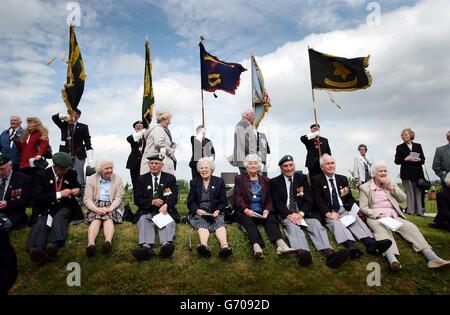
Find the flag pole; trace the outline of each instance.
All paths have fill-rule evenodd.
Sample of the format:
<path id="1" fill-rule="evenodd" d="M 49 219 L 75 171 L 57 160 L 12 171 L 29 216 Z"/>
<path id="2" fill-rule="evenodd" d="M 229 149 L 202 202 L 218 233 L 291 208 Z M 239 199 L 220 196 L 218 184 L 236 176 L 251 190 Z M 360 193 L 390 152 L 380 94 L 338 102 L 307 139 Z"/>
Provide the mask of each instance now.
<path id="1" fill-rule="evenodd" d="M 312 72 L 311 74 L 311 84 L 312 100 L 313 106 L 314 120 L 317 127 L 318 125 L 317 112 L 315 98 L 314 90 L 312 80 Z M 318 151 L 319 155 L 319 159 L 322 156 L 320 144 L 320 136 L 316 138 L 316 144 Z M 310 48 L 308 44 L 308 50 L 311 49 Z M 311 71 L 311 63 L 310 65 L 310 73 Z M 309 54 L 309 50 L 308 52 L 308 56 Z"/>
<path id="2" fill-rule="evenodd" d="M 201 101 L 202 105 L 201 109 L 202 117 L 202 126 L 203 128 L 205 127 L 205 123 L 204 106 L 204 93 L 201 85 Z M 200 35 L 200 41 L 202 44 L 205 38 L 203 37 L 205 36 Z M 202 60 L 200 60 L 200 65 L 202 64 Z M 202 81 L 201 74 L 200 76 L 200 77 Z M 201 59 L 201 54 L 200 57 Z M 202 85 L 202 82 L 201 83 Z"/>

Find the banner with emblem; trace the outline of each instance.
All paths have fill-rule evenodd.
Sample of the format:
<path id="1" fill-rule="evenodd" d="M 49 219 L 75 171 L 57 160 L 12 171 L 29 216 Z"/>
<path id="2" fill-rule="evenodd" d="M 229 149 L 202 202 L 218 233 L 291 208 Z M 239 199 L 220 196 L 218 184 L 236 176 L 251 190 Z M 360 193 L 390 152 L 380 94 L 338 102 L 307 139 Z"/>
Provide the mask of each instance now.
<path id="1" fill-rule="evenodd" d="M 247 70 L 241 65 L 237 63 L 230 63 L 219 60 L 218 58 L 206 52 L 205 48 L 202 42 L 199 43 L 200 49 L 201 77 L 201 89 L 209 92 L 213 92 L 217 90 L 222 90 L 229 93 L 234 94 L 240 83 L 240 74 Z"/>
<path id="2" fill-rule="evenodd" d="M 151 73 L 152 69 L 151 59 L 148 38 L 146 38 L 145 47 L 145 64 L 144 85 L 144 89 L 142 107 L 142 120 L 144 128 L 148 128 L 151 122 L 153 114 L 153 109 L 155 101 L 154 96 L 152 82 L 152 77 Z"/>
<path id="3" fill-rule="evenodd" d="M 262 73 L 259 67 L 256 62 L 255 56 L 251 56 L 252 82 L 252 104 L 255 111 L 255 116 L 256 114 L 254 125 L 257 129 L 265 114 L 269 109 L 271 105 L 268 93 L 265 87 L 264 80 Z"/>
<path id="4" fill-rule="evenodd" d="M 67 81 L 62 90 L 62 97 L 67 107 L 69 116 L 72 117 L 74 111 L 78 106 L 84 91 L 85 77 L 84 65 L 79 46 L 75 35 L 74 26 L 72 25 L 69 30 L 70 37 L 69 44 L 69 58 L 67 62 L 68 65 L 67 70 Z"/>
<path id="5" fill-rule="evenodd" d="M 309 54 L 312 88 L 336 91 L 352 91 L 360 89 L 364 89 L 370 87 L 372 82 L 371 75 L 366 69 L 369 63 L 369 56 L 349 59 L 330 55 L 316 51 L 310 48 L 308 50 Z"/>

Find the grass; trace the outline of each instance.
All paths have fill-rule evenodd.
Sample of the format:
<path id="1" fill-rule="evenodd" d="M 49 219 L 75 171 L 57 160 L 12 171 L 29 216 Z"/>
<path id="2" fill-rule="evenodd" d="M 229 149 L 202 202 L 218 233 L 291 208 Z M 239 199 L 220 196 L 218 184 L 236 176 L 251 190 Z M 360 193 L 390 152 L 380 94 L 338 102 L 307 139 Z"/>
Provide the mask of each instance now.
<path id="1" fill-rule="evenodd" d="M 12 232 L 11 237 L 17 252 L 20 274 L 11 294 L 201 294 L 364 294 L 450 294 L 450 270 L 429 270 L 423 257 L 413 251 L 412 247 L 396 234 L 401 255 L 399 259 L 404 268 L 398 273 L 391 272 L 383 258 L 366 255 L 356 261 L 349 261 L 336 270 L 326 267 L 324 258 L 311 246 L 313 257 L 313 265 L 306 268 L 300 267 L 293 255 L 280 257 L 276 256 L 276 249 L 262 232 L 267 245 L 264 250 L 265 258 L 260 261 L 254 261 L 249 243 L 242 231 L 234 224 L 228 226 L 229 242 L 234 250 L 231 258 L 224 261 L 217 258 L 218 249 L 217 242 L 213 236 L 210 240 L 210 245 L 213 255 L 211 259 L 199 258 L 195 250 L 188 251 L 188 226 L 178 223 L 175 242 L 176 249 L 172 258 L 165 260 L 156 258 L 146 262 L 137 262 L 131 254 L 131 250 L 137 246 L 137 227 L 127 222 L 117 226 L 111 256 L 104 257 L 99 250 L 95 257 L 88 259 L 85 254 L 87 228 L 85 224 L 70 227 L 69 236 L 66 247 L 60 251 L 57 261 L 48 263 L 39 268 L 33 265 L 24 249 L 30 228 Z M 411 216 L 408 218 L 417 225 L 438 254 L 444 258 L 450 259 L 450 233 L 429 228 L 432 218 Z M 366 270 L 367 263 L 374 261 L 381 265 L 381 287 L 369 287 L 366 283 L 366 278 L 370 272 Z M 66 283 L 66 279 L 70 272 L 65 269 L 69 262 L 78 262 L 81 267 L 81 287 L 69 287 Z M 186 213 L 186 195 L 182 194 L 179 209 L 182 214 Z M 192 237 L 194 249 L 198 241 L 198 236 L 194 230 Z M 101 234 L 97 240 L 98 248 L 104 242 Z M 357 245 L 362 249 L 362 244 Z"/>

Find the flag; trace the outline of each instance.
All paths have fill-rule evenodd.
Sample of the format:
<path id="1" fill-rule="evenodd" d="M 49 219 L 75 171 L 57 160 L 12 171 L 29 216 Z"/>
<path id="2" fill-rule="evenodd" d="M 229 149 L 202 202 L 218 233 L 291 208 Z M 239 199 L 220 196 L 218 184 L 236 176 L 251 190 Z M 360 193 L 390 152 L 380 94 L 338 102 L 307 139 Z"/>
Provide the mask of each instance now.
<path id="1" fill-rule="evenodd" d="M 264 79 L 261 71 L 255 60 L 254 56 L 251 56 L 252 82 L 252 104 L 254 108 L 256 116 L 254 125 L 256 129 L 264 117 L 265 113 L 268 111 L 271 106 L 269 97 L 266 89 L 264 83 Z"/>
<path id="2" fill-rule="evenodd" d="M 62 90 L 62 97 L 68 109 L 68 114 L 72 117 L 73 112 L 78 106 L 82 96 L 84 90 L 85 78 L 84 64 L 82 58 L 80 51 L 80 48 L 76 39 L 74 30 L 74 26 L 70 26 L 70 30 L 69 31 L 70 35 L 69 48 L 69 58 L 67 62 L 68 66 L 67 71 L 67 81 Z"/>
<path id="3" fill-rule="evenodd" d="M 220 60 L 216 57 L 206 52 L 204 45 L 200 41 L 199 45 L 200 49 L 201 77 L 201 88 L 206 91 L 211 92 L 218 90 L 222 90 L 229 93 L 234 94 L 240 83 L 240 74 L 246 70 L 243 66 L 237 63 L 228 63 Z"/>
<path id="4" fill-rule="evenodd" d="M 312 49 L 308 49 L 309 54 L 312 88 L 315 89 L 321 89 L 337 91 L 351 91 L 368 88 L 372 82 L 370 74 L 366 69 L 368 66 L 369 60 L 369 56 L 350 59 L 343 58 L 321 53 Z"/>
<path id="5" fill-rule="evenodd" d="M 152 82 L 152 74 L 151 76 L 152 66 L 150 57 L 150 50 L 148 41 L 147 37 L 145 44 L 145 64 L 144 85 L 144 89 L 142 107 L 142 121 L 145 129 L 150 125 L 152 119 L 154 103 L 155 103 Z"/>

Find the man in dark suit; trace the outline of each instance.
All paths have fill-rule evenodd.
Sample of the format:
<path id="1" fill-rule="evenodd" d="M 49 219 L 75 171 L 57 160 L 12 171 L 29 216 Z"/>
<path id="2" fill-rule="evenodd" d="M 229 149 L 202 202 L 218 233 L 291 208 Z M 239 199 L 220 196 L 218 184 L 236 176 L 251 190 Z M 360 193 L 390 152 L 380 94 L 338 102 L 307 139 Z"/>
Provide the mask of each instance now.
<path id="1" fill-rule="evenodd" d="M 308 169 L 310 179 L 316 175 L 322 172 L 320 167 L 319 158 L 320 160 L 318 141 L 320 145 L 320 152 L 322 155 L 326 153 L 331 155 L 331 150 L 327 139 L 319 136 L 320 132 L 320 124 L 313 124 L 310 126 L 311 134 L 303 135 L 300 139 L 305 146 L 307 150 L 307 154 L 306 158 L 305 165 Z"/>
<path id="2" fill-rule="evenodd" d="M 33 179 L 32 198 L 31 204 L 33 208 L 32 215 L 32 219 L 33 225 L 27 243 L 26 247 L 29 252 L 30 258 L 36 265 L 41 265 L 48 259 L 56 260 L 59 249 L 64 246 L 66 241 L 69 221 L 71 218 L 78 219 L 82 218 L 81 208 L 75 198 L 80 194 L 80 185 L 77 180 L 77 176 L 76 172 L 70 169 L 72 166 L 72 158 L 68 153 L 61 152 L 53 154 L 53 166 L 36 173 Z M 48 233 L 50 233 L 52 242 L 47 244 L 47 239 Z"/>
<path id="3" fill-rule="evenodd" d="M 278 215 L 284 228 L 291 247 L 295 250 L 302 265 L 307 265 L 311 263 L 312 259 L 304 231 L 304 229 L 308 232 L 314 245 L 327 259 L 326 265 L 335 269 L 347 260 L 348 256 L 347 250 L 343 250 L 336 252 L 332 249 L 325 229 L 320 222 L 321 219 L 317 212 L 313 212 L 313 198 L 311 189 L 306 175 L 295 173 L 295 164 L 292 156 L 286 155 L 278 162 L 282 174 L 270 180 L 270 188 L 274 214 Z"/>
<path id="4" fill-rule="evenodd" d="M 140 175 L 140 171 L 141 161 L 143 153 L 146 143 L 145 138 L 143 135 L 144 130 L 142 121 L 137 121 L 133 123 L 133 127 L 135 131 L 132 135 L 128 136 L 126 140 L 131 146 L 131 152 L 129 156 L 127 161 L 126 168 L 130 170 L 130 175 L 132 183 L 133 189 L 134 199 L 136 199 L 137 180 Z"/>
<path id="5" fill-rule="evenodd" d="M 448 143 L 440 147 L 436 148 L 435 154 L 433 159 L 433 163 L 432 167 L 436 175 L 440 178 L 442 186 L 443 188 L 447 187 L 444 180 L 446 176 L 450 171 L 450 131 L 448 131 L 446 136 Z"/>
<path id="6" fill-rule="evenodd" d="M 21 137 L 24 131 L 21 125 L 22 119 L 18 116 L 14 115 L 10 117 L 10 127 L 2 132 L 0 135 L 0 153 L 9 156 L 13 164 L 13 170 L 19 170 L 20 166 L 20 153 L 14 141 L 18 141 Z"/>
<path id="7" fill-rule="evenodd" d="M 393 243 L 388 239 L 376 241 L 372 233 L 365 223 L 358 216 L 353 214 L 354 222 L 346 226 L 341 219 L 347 216 L 352 216 L 351 211 L 357 207 L 346 177 L 342 175 L 335 174 L 336 167 L 334 158 L 325 153 L 320 160 L 320 164 L 322 169 L 322 173 L 315 176 L 311 180 L 315 206 L 315 210 L 320 214 L 326 225 L 334 235 L 338 244 L 341 244 L 347 248 L 352 259 L 362 256 L 363 254 L 355 245 L 355 240 L 353 235 L 365 245 L 368 253 L 374 255 L 380 255 L 386 251 Z"/>
<path id="8" fill-rule="evenodd" d="M 175 235 L 176 224 L 180 219 L 180 215 L 175 207 L 178 201 L 178 190 L 176 182 L 176 178 L 172 175 L 161 171 L 164 157 L 159 154 L 148 156 L 150 172 L 142 175 L 138 178 L 137 191 L 135 203 L 139 208 L 136 214 L 135 219 L 138 230 L 138 240 L 140 247 L 133 250 L 133 255 L 138 261 L 147 260 L 156 255 L 153 249 L 155 242 L 155 229 L 158 230 L 160 245 L 159 257 L 164 258 L 169 258 L 173 253 L 175 248 L 173 243 L 173 239 Z M 169 215 L 175 220 L 160 229 L 151 219 L 158 214 Z"/>
<path id="9" fill-rule="evenodd" d="M 88 163 L 90 167 L 95 167 L 93 152 L 93 148 L 92 148 L 88 125 L 78 122 L 81 112 L 77 107 L 74 111 L 73 122 L 70 124 L 67 120 L 67 116 L 63 116 L 59 114 L 52 115 L 52 120 L 59 128 L 61 132 L 61 141 L 59 149 L 59 152 L 65 152 L 71 154 L 73 161 L 73 168 L 77 173 L 77 179 L 83 189 L 85 185 L 84 166 L 86 158 L 88 158 Z"/>
<path id="10" fill-rule="evenodd" d="M 8 231 L 14 228 L 23 228 L 27 223 L 26 208 L 30 201 L 31 197 L 31 179 L 24 174 L 13 170 L 13 164 L 8 155 L 0 154 L 0 230 Z"/>
<path id="11" fill-rule="evenodd" d="M 5 231 L 0 230 L 0 296 L 6 295 L 11 288 L 14 284 L 16 280 L 18 274 L 17 263 L 17 259 L 15 251 L 10 241 L 8 233 Z"/>
<path id="12" fill-rule="evenodd" d="M 446 186 L 444 189 L 437 193 L 436 203 L 437 203 L 438 212 L 434 220 L 434 223 L 431 223 L 430 226 L 436 228 L 440 228 L 450 232 L 450 173 L 448 173 L 444 179 L 444 182 Z"/>
<path id="13" fill-rule="evenodd" d="M 191 136 L 191 140 L 192 152 L 191 159 L 189 163 L 189 167 L 191 168 L 192 178 L 201 177 L 197 169 L 197 164 L 198 160 L 204 157 L 208 157 L 212 156 L 215 160 L 215 152 L 212 141 L 205 137 L 206 129 L 201 125 L 196 128 L 196 136 Z"/>

